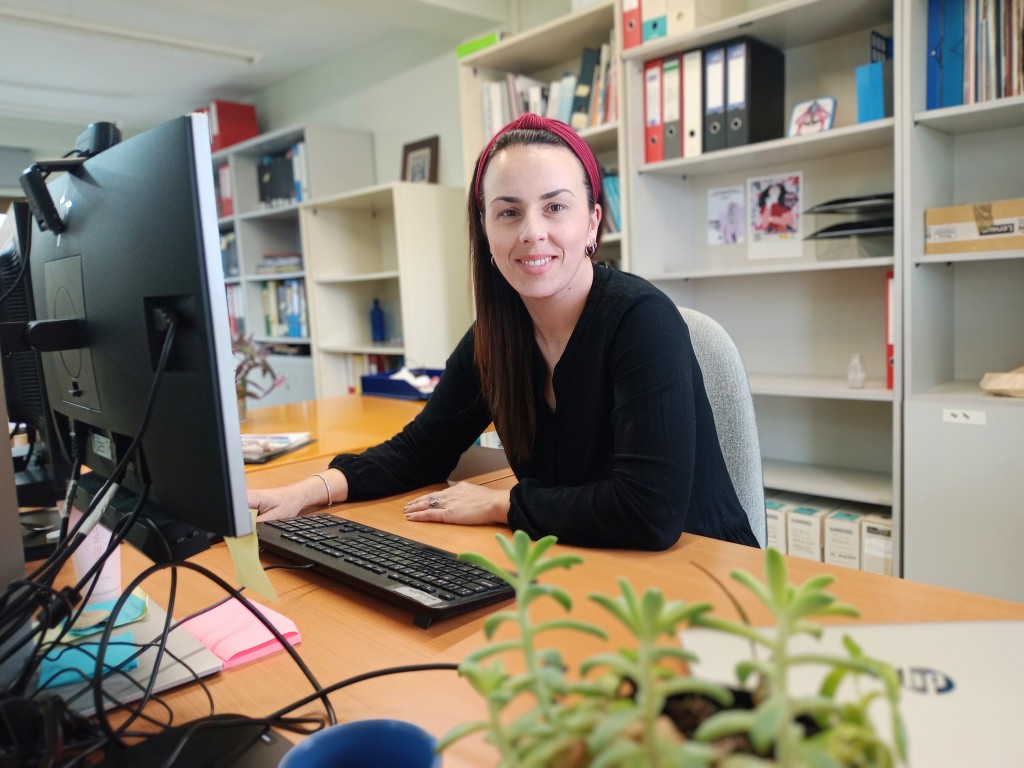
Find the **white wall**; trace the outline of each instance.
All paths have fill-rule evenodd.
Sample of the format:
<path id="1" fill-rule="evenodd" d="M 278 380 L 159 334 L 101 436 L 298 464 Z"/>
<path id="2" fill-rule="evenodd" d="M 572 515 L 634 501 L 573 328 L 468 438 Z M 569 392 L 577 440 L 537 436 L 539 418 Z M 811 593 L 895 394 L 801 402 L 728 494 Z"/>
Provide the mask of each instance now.
<path id="1" fill-rule="evenodd" d="M 316 123 L 369 131 L 374 134 L 376 177 L 380 184 L 400 178 L 402 146 L 435 135 L 439 136 L 439 183 L 460 186 L 462 178 L 456 59 L 451 41 L 431 38 L 421 34 L 403 33 L 377 45 L 321 63 L 262 91 L 253 98 L 265 131 L 299 123 Z"/>

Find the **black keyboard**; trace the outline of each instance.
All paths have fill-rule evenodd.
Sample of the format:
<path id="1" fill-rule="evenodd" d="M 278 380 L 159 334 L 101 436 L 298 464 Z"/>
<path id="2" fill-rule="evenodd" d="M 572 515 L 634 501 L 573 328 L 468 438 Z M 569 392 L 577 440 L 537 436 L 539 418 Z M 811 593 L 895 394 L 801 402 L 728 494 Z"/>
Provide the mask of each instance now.
<path id="1" fill-rule="evenodd" d="M 258 538 L 265 549 L 291 560 L 313 565 L 315 570 L 371 594 L 397 604 L 413 612 L 415 625 L 426 628 L 435 620 L 512 598 L 512 586 L 474 564 L 459 561 L 456 555 L 395 534 L 328 514 L 315 514 L 291 519 L 257 523 Z"/>

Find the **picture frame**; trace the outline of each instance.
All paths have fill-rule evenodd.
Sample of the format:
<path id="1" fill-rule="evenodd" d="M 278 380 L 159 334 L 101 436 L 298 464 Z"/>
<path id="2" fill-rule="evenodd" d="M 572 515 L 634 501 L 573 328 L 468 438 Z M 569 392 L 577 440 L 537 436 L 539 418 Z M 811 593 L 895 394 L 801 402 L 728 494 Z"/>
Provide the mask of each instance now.
<path id="1" fill-rule="evenodd" d="M 789 125 L 788 136 L 791 137 L 828 131 L 833 127 L 836 105 L 836 98 L 826 96 L 801 102 L 795 105 L 792 111 Z"/>
<path id="2" fill-rule="evenodd" d="M 403 146 L 401 179 L 408 182 L 425 183 L 437 183 L 438 176 L 439 136 L 433 136 Z"/>

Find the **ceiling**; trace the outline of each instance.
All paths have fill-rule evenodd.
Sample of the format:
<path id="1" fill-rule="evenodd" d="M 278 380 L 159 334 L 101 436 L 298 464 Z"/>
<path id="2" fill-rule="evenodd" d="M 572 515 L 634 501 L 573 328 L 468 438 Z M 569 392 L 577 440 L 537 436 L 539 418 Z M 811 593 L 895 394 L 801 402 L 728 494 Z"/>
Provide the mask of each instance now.
<path id="1" fill-rule="evenodd" d="M 0 117 L 83 125 L 104 119 L 129 129 L 147 127 L 209 102 L 213 98 L 243 100 L 266 87 L 316 63 L 377 42 L 403 31 L 421 32 L 458 42 L 494 28 L 504 20 L 506 0 L 0 0 L 0 30 L 4 65 L 0 75 Z"/>

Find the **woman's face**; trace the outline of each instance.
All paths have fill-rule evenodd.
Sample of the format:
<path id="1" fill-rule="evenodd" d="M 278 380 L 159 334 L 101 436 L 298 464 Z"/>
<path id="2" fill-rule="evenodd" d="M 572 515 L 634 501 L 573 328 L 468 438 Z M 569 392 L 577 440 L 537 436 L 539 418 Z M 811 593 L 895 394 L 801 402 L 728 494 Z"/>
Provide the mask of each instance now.
<path id="1" fill-rule="evenodd" d="M 516 145 L 500 151 L 489 162 L 482 182 L 484 226 L 495 265 L 507 281 L 524 299 L 565 298 L 575 291 L 588 289 L 592 277 L 590 261 L 584 252 L 587 244 L 594 241 L 601 216 L 599 205 L 589 211 L 582 164 L 568 148 L 545 145 Z"/>

